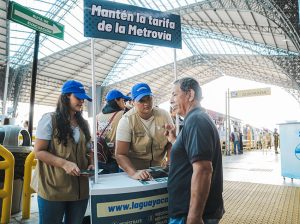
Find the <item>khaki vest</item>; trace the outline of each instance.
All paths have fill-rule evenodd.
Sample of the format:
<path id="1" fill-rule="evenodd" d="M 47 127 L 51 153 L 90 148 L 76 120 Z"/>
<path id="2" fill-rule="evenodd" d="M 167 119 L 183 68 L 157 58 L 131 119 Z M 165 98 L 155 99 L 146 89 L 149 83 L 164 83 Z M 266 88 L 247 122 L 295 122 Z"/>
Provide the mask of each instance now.
<path id="1" fill-rule="evenodd" d="M 124 112 L 122 109 L 122 111 L 118 111 L 111 123 L 106 129 L 103 135 L 103 137 L 105 137 L 107 143 L 113 143 L 115 146 L 116 136 L 116 132 L 118 124 Z M 96 116 L 97 124 L 97 132 L 100 134 L 107 125 L 110 120 L 115 113 L 114 111 L 113 113 L 105 114 L 101 113 Z"/>
<path id="2" fill-rule="evenodd" d="M 60 201 L 71 201 L 87 199 L 89 195 L 89 186 L 88 177 L 82 176 L 73 176 L 66 174 L 65 170 L 61 168 L 55 167 L 38 160 L 38 170 L 39 174 L 38 187 L 38 195 L 47 200 Z M 80 129 L 80 139 L 78 143 L 74 143 L 70 138 L 68 141 L 67 147 L 62 144 L 58 144 L 58 139 L 54 137 L 54 133 L 52 136 L 48 151 L 53 154 L 61 158 L 63 158 L 69 161 L 76 163 L 79 169 L 87 169 L 88 165 L 87 152 L 87 147 L 84 133 Z M 56 130 L 56 128 L 54 116 L 52 114 L 53 134 Z"/>
<path id="3" fill-rule="evenodd" d="M 146 131 L 144 126 L 135 108 L 127 112 L 124 116 L 128 117 L 130 129 L 132 130 L 132 138 L 128 155 L 131 161 L 136 169 L 146 169 L 152 166 L 160 166 L 164 157 L 166 153 L 165 147 L 168 143 L 167 139 L 164 135 L 164 131 L 163 126 L 168 123 L 168 119 L 166 118 L 165 114 L 161 109 L 157 108 L 153 108 L 153 112 L 155 125 L 155 136 L 151 137 L 150 134 L 150 130 Z"/>

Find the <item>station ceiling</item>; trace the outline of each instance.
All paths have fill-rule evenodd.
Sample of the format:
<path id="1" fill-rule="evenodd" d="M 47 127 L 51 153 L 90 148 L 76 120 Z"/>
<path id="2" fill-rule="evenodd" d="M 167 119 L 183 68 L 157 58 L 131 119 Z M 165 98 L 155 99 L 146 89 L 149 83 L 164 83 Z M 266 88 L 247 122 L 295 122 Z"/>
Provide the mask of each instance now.
<path id="1" fill-rule="evenodd" d="M 5 62 L 7 58 L 8 53 L 7 50 L 7 31 L 6 12 L 6 5 L 5 1 L 1 0 L 0 1 L 0 89 L 4 89 L 5 71 L 6 65 L 5 67 Z M 3 91 L 0 91 L 0 99 L 4 98 L 3 97 Z"/>
<path id="2" fill-rule="evenodd" d="M 177 50 L 177 77 L 190 76 L 197 78 L 200 83 L 204 84 L 225 75 L 276 85 L 281 87 L 290 93 L 300 102 L 300 42 L 298 24 L 298 5 L 296 0 L 212 0 L 208 1 L 196 0 L 119 0 L 119 2 L 162 11 L 169 11 L 181 16 L 183 43 L 183 50 Z M 80 81 L 87 87 L 91 87 L 91 64 L 90 41 L 83 36 L 83 0 L 51 0 L 33 4 L 37 1 L 27 1 L 30 7 L 35 11 L 65 25 L 65 37 L 64 41 L 54 39 L 45 35 L 41 35 L 37 82 L 36 99 L 37 104 L 54 106 L 58 97 L 62 83 L 69 79 L 75 79 Z M 174 80 L 173 61 L 173 50 L 165 48 L 115 41 L 102 40 L 98 39 L 95 44 L 95 53 L 96 57 L 95 70 L 97 84 L 104 87 L 104 93 L 112 88 L 119 88 L 125 93 L 130 91 L 131 86 L 137 82 L 144 81 L 149 83 L 154 91 L 158 103 L 163 102 L 169 98 L 170 83 Z M 29 102 L 30 96 L 31 71 L 34 40 L 34 32 L 15 23 L 10 22 L 10 30 L 9 47 L 7 43 L 7 30 L 8 25 L 2 12 L 6 12 L 6 0 L 0 0 L 0 71 L 6 64 L 8 57 L 10 61 L 11 70 L 9 78 L 9 99 L 14 101 L 16 106 L 18 102 Z M 7 57 L 8 46 L 11 52 Z M 4 73 L 0 73 L 0 81 Z"/>

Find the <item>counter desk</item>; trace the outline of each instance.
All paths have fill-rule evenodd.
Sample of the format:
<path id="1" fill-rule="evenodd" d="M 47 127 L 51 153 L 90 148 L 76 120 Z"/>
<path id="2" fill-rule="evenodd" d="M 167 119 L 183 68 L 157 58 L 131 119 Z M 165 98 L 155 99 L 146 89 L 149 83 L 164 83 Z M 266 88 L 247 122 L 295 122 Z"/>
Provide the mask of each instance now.
<path id="1" fill-rule="evenodd" d="M 167 177 L 159 178 L 149 181 L 140 181 L 132 179 L 125 173 L 117 173 L 113 174 L 99 175 L 98 182 L 97 184 L 91 182 L 90 189 L 90 198 L 91 224 L 98 224 L 159 224 L 168 223 L 168 202 L 167 181 Z"/>

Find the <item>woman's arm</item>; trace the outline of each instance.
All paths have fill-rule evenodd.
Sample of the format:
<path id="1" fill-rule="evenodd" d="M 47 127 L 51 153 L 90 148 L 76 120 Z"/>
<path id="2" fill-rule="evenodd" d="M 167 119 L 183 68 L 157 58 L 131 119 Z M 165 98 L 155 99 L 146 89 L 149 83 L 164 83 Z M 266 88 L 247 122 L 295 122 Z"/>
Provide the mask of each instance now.
<path id="1" fill-rule="evenodd" d="M 88 152 L 88 168 L 86 169 L 90 170 L 94 170 L 95 169 L 94 162 L 94 153 L 95 152 L 92 151 Z"/>
<path id="2" fill-rule="evenodd" d="M 79 176 L 80 174 L 80 170 L 76 164 L 74 163 L 54 155 L 51 153 L 47 151 L 48 147 L 50 141 L 46 140 L 38 139 L 36 139 L 34 149 L 35 154 L 37 159 L 49 165 L 61 168 L 65 170 L 67 174 L 74 176 Z"/>
<path id="3" fill-rule="evenodd" d="M 136 170 L 134 166 L 131 162 L 128 156 L 128 155 L 130 144 L 129 142 L 119 141 L 117 141 L 115 154 L 118 165 L 128 174 L 131 178 L 136 179 L 146 180 L 151 178 L 151 177 L 150 173 L 146 170 Z"/>

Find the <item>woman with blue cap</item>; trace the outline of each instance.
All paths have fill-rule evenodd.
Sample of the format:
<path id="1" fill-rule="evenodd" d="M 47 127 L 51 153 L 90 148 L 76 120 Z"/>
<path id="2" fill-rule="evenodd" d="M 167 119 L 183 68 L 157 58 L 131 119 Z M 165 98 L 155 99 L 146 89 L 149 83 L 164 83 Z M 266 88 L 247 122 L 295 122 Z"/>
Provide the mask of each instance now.
<path id="1" fill-rule="evenodd" d="M 119 165 L 128 175 L 134 179 L 146 180 L 153 178 L 148 170 L 149 167 L 160 166 L 165 163 L 165 161 L 169 154 L 171 148 L 171 144 L 164 134 L 164 128 L 166 124 L 173 125 L 172 120 L 168 112 L 160 108 L 154 106 L 153 92 L 147 83 L 138 83 L 132 87 L 131 93 L 134 104 L 134 107 L 123 116 L 118 125 L 116 136 L 116 158 Z"/>
<path id="2" fill-rule="evenodd" d="M 97 133 L 98 135 L 102 134 L 102 138 L 103 136 L 113 156 L 109 161 L 104 162 L 98 161 L 98 167 L 103 169 L 102 173 L 115 173 L 119 171 L 118 165 L 114 157 L 114 152 L 116 135 L 116 131 L 119 121 L 124 113 L 125 107 L 125 102 L 131 100 L 131 98 L 125 95 L 117 89 L 112 89 L 107 93 L 106 98 L 106 103 L 103 108 L 101 113 L 98 114 L 96 118 L 97 122 Z"/>
<path id="3" fill-rule="evenodd" d="M 82 116 L 82 111 L 84 100 L 92 100 L 86 93 L 82 84 L 74 80 L 68 80 L 62 87 L 55 112 L 44 114 L 37 126 L 36 139 L 34 150 L 37 159 L 38 181 L 37 192 L 38 196 L 39 220 L 39 224 L 61 224 L 63 219 L 65 224 L 79 224 L 82 222 L 87 206 L 89 194 L 89 189 L 88 176 L 80 175 L 80 170 L 94 169 L 93 160 L 90 150 L 90 141 L 91 137 L 87 121 Z"/>

